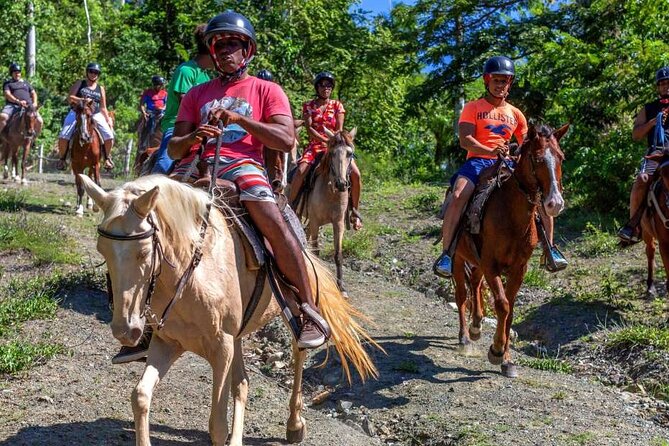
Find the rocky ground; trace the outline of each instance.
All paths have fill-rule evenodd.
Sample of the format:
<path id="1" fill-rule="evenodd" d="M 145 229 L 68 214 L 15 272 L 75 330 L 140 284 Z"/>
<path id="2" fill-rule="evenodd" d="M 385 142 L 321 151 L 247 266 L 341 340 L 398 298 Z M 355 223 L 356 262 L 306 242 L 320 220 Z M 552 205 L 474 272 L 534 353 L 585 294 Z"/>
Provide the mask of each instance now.
<path id="1" fill-rule="evenodd" d="M 436 222 L 423 192 L 411 190 L 419 198 L 396 208 L 403 190 L 385 197 L 370 196 L 366 221 L 372 248 L 359 258 L 348 257 L 345 275 L 352 302 L 375 321 L 368 329 L 386 352 L 372 352 L 381 376 L 364 384 L 355 379 L 351 387 L 342 381 L 340 370 L 331 355 L 326 367 L 319 367 L 325 356 L 323 349 L 312 354 L 305 375 L 307 434 L 304 445 L 657 445 L 669 444 L 668 403 L 652 397 L 629 377 L 667 374 L 662 369 L 634 370 L 634 364 L 649 364 L 644 355 L 628 351 L 625 359 L 597 342 L 613 322 L 622 320 L 621 311 L 572 300 L 570 304 L 554 300 L 567 290 L 576 296 L 575 285 L 599 290 L 604 277 L 614 276 L 634 264 L 643 266 L 640 248 L 600 259 L 580 256 L 576 244 L 566 243 L 571 272 L 547 277 L 535 271 L 535 286 L 524 287 L 519 296 L 514 357 L 521 361 L 543 352 L 555 356 L 557 351 L 575 367 L 569 375 L 520 366 L 520 378 L 506 379 L 486 359 L 493 321 L 487 320 L 475 353 L 465 357 L 457 350 L 457 314 L 447 302 L 451 295 L 449 283 L 436 280 L 430 271 Z M 56 320 L 29 322 L 21 336 L 64 343 L 69 352 L 16 377 L 5 376 L 0 382 L 0 445 L 133 445 L 134 429 L 129 396 L 143 369 L 142 362 L 113 367 L 110 362 L 118 347 L 108 326 L 111 317 L 102 287 L 93 283 L 87 288 L 73 290 L 63 297 Z M 284 445 L 291 375 L 288 332 L 276 322 L 244 342 L 251 383 L 245 428 L 245 445 Z M 207 421 L 209 413 L 211 380 L 209 365 L 189 353 L 178 361 L 156 391 L 151 416 L 153 445 L 208 445 Z M 101 258 L 93 251 L 95 216 L 86 216 L 82 221 L 71 216 L 72 182 L 67 176 L 44 176 L 27 186 L 52 198 L 43 215 L 63 222 L 64 230 L 76 235 L 80 245 L 72 248 L 90 252 L 85 268 L 92 268 Z M 17 251 L 0 255 L 5 278 L 48 273 L 53 267 L 33 268 L 28 253 Z M 626 286 L 640 288 L 642 270 L 638 270 Z"/>

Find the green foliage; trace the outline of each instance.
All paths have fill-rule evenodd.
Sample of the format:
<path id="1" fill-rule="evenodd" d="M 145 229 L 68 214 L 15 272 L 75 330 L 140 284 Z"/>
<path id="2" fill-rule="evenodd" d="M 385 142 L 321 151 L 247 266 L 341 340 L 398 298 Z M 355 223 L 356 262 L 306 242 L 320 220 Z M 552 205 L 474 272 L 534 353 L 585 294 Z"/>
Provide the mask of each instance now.
<path id="1" fill-rule="evenodd" d="M 582 257 L 588 258 L 599 257 L 613 254 L 617 251 L 618 243 L 618 239 L 614 236 L 589 222 L 588 222 L 579 241 L 575 246 L 575 252 Z"/>
<path id="2" fill-rule="evenodd" d="M 58 281 L 54 278 L 35 277 L 27 280 L 11 279 L 2 289 L 2 297 L 0 301 L 0 337 L 5 335 L 9 332 L 14 331 L 25 321 L 37 319 L 49 319 L 54 318 L 58 307 L 56 295 L 59 288 Z"/>
<path id="3" fill-rule="evenodd" d="M 547 289 L 549 286 L 549 279 L 548 274 L 545 270 L 538 268 L 530 267 L 527 272 L 522 283 L 527 286 L 543 289 Z"/>
<path id="4" fill-rule="evenodd" d="M 62 228 L 48 221 L 26 214 L 0 215 L 0 250 L 15 249 L 26 249 L 33 255 L 35 264 L 52 263 L 76 263 L 80 260 L 78 254 L 74 253 L 72 248 L 74 244 L 73 240 L 63 234 Z"/>
<path id="5" fill-rule="evenodd" d="M 518 362 L 521 365 L 539 370 L 548 371 L 556 373 L 560 373 L 569 374 L 573 373 L 573 366 L 566 361 L 555 358 L 519 358 Z"/>
<path id="6" fill-rule="evenodd" d="M 22 341 L 16 341 L 0 345 L 0 373 L 15 374 L 19 372 L 36 366 L 42 364 L 52 357 L 65 351 L 64 347 L 60 344 L 39 343 L 33 344 Z"/>
<path id="7" fill-rule="evenodd" d="M 443 199 L 443 195 L 433 190 L 430 190 L 419 194 L 411 196 L 404 201 L 404 206 L 410 209 L 413 209 L 420 212 L 436 212 L 440 205 Z"/>
<path id="8" fill-rule="evenodd" d="M 669 331 L 665 328 L 652 327 L 641 325 L 632 325 L 634 326 L 625 327 L 617 331 L 613 332 L 608 336 L 607 343 L 608 347 L 632 347 L 639 346 L 656 348 L 665 351 L 669 351 Z"/>
<path id="9" fill-rule="evenodd" d="M 17 212 L 24 209 L 27 199 L 27 195 L 24 191 L 20 190 L 12 189 L 7 189 L 0 191 L 0 212 Z"/>

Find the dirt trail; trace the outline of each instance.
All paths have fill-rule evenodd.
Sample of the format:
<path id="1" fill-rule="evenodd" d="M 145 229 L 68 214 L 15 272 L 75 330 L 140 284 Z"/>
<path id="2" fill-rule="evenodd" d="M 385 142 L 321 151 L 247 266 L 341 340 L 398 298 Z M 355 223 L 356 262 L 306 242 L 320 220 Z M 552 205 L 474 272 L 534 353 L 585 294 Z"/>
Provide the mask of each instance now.
<path id="1" fill-rule="evenodd" d="M 489 365 L 485 356 L 493 329 L 487 325 L 475 356 L 465 357 L 457 352 L 457 317 L 452 308 L 372 271 L 345 271 L 352 300 L 378 324 L 369 330 L 389 354 L 374 353 L 381 377 L 362 385 L 357 380 L 351 388 L 342 383 L 334 362 L 322 369 L 315 366 L 324 356 L 323 350 L 313 354 L 305 374 L 307 395 L 318 393 L 324 386 L 338 384 L 325 403 L 305 409 L 308 429 L 305 445 L 362 446 L 382 444 L 417 445 L 661 445 L 669 442 L 669 432 L 652 421 L 645 410 L 654 403 L 650 399 L 599 384 L 592 379 L 520 368 L 520 378 L 513 380 L 502 377 L 497 366 Z M 110 359 L 118 347 L 109 330 L 110 315 L 103 290 L 77 290 L 64 298 L 56 320 L 32 322 L 26 326 L 23 335 L 34 339 L 46 337 L 63 343 L 71 349 L 71 356 L 59 356 L 19 377 L 0 381 L 0 445 L 134 445 L 134 431 L 129 396 L 144 367 L 139 363 L 112 367 Z M 179 360 L 155 393 L 151 416 L 153 445 L 206 445 L 211 383 L 210 368 L 203 360 L 189 354 Z M 266 366 L 260 358 L 267 348 L 280 349 L 282 334 L 273 333 L 272 343 L 259 336 L 249 341 L 250 388 L 244 439 L 247 445 L 283 445 L 289 393 L 286 383 L 287 375 L 282 366 Z M 93 230 L 85 236 L 87 246 L 93 245 Z M 38 184 L 30 187 L 62 188 L 53 184 Z"/>

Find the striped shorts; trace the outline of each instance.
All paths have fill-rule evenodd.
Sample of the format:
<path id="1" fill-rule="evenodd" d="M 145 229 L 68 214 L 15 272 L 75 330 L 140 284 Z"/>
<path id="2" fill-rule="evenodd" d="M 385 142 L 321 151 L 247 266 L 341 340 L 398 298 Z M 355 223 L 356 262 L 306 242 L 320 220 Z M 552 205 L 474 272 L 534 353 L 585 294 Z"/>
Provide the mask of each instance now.
<path id="1" fill-rule="evenodd" d="M 254 160 L 249 158 L 238 158 L 220 157 L 218 167 L 217 178 L 231 181 L 235 183 L 240 191 L 240 201 L 259 201 L 276 202 L 264 168 L 261 164 Z M 190 162 L 177 165 L 170 176 L 180 179 L 186 174 L 190 167 Z M 200 178 L 196 167 L 185 181 L 195 181 Z M 206 159 L 207 163 L 213 168 L 214 162 L 214 156 Z"/>

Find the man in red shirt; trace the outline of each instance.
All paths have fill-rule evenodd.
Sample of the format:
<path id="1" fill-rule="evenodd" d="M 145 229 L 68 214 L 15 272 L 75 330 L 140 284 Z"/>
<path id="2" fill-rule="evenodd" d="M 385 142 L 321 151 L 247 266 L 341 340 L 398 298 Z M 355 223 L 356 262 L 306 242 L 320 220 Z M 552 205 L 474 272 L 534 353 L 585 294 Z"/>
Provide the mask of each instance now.
<path id="1" fill-rule="evenodd" d="M 163 116 L 165 111 L 167 96 L 167 92 L 165 88 L 165 81 L 163 77 L 155 75 L 151 77 L 153 88 L 146 89 L 142 94 L 140 98 L 139 110 L 142 114 L 142 119 L 139 131 L 139 153 L 143 152 L 147 147 L 150 142 L 150 139 Z"/>
<path id="2" fill-rule="evenodd" d="M 205 39 L 219 77 L 189 90 L 182 100 L 176 120 L 173 136 L 168 145 L 168 152 L 171 158 L 180 160 L 173 173 L 178 179 L 191 172 L 189 180 L 197 180 L 199 173 L 190 167 L 204 138 L 208 141 L 201 158 L 214 165 L 216 138 L 221 134 L 222 143 L 216 177 L 234 181 L 240 190 L 240 198 L 254 223 L 271 245 L 279 270 L 297 290 L 297 297 L 305 320 L 298 341 L 298 348 L 315 348 L 327 341 L 330 331 L 326 321 L 321 317 L 313 298 L 301 246 L 281 215 L 263 166 L 262 150 L 264 145 L 285 152 L 292 150 L 294 139 L 294 129 L 291 109 L 286 95 L 278 84 L 248 75 L 247 66 L 256 51 L 255 31 L 246 17 L 233 11 L 226 11 L 210 20 L 205 31 Z M 207 124 L 212 112 L 219 113 L 224 129 Z"/>

